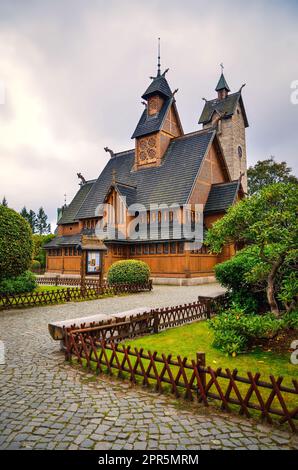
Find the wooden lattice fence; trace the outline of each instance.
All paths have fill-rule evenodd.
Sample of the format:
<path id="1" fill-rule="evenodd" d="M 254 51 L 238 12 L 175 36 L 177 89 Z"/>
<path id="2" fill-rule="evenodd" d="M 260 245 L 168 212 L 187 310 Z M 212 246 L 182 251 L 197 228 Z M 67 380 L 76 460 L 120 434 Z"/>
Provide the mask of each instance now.
<path id="1" fill-rule="evenodd" d="M 233 370 L 220 368 L 214 369 L 206 365 L 205 353 L 197 353 L 196 358 L 191 360 L 179 356 L 175 358 L 170 354 L 161 354 L 130 347 L 102 339 L 98 340 L 92 329 L 74 330 L 68 329 L 67 334 L 67 342 L 66 359 L 70 361 L 74 358 L 82 365 L 98 373 L 107 372 L 111 374 L 116 371 L 120 377 L 127 377 L 133 383 L 139 382 L 144 386 L 153 385 L 158 392 L 169 391 L 178 397 L 182 395 L 187 399 L 202 402 L 206 407 L 214 400 L 220 403 L 222 409 L 229 412 L 236 407 L 240 414 L 251 417 L 251 410 L 258 412 L 263 420 L 272 423 L 272 416 L 279 418 L 280 424 L 287 423 L 293 431 L 297 431 L 298 407 L 298 382 L 293 378 L 291 386 L 283 385 L 283 377 L 270 376 L 268 381 L 262 381 L 260 373 L 247 372 L 246 376 L 239 376 L 237 369 Z M 290 404 L 287 400 L 289 396 L 296 398 L 296 404 Z"/>
<path id="2" fill-rule="evenodd" d="M 98 283 L 93 285 L 87 285 L 83 288 L 79 287 L 70 288 L 70 287 L 57 290 L 14 295 L 0 295 L 0 310 L 6 309 L 28 307 L 52 304 L 56 303 L 91 299 L 95 299 L 104 295 L 109 295 L 129 293 L 135 293 L 150 290 L 152 289 L 152 281 L 145 282 L 147 283 L 129 284 L 120 284 L 113 286 L 107 284 L 99 285 Z"/>
<path id="3" fill-rule="evenodd" d="M 215 307 L 210 311 L 210 298 L 199 297 L 197 301 L 187 304 L 169 307 L 153 309 L 149 311 L 126 318 L 120 318 L 105 320 L 95 323 L 73 325 L 64 329 L 64 337 L 67 338 L 67 333 L 70 332 L 76 333 L 77 331 L 90 334 L 95 341 L 106 340 L 112 341 L 116 343 L 128 338 L 132 338 L 146 334 L 157 333 L 162 330 L 192 322 L 192 321 L 201 320 L 209 318 L 211 314 L 217 313 Z M 219 309 L 220 304 L 218 299 L 217 308 Z M 224 302 L 225 296 L 220 296 Z"/>

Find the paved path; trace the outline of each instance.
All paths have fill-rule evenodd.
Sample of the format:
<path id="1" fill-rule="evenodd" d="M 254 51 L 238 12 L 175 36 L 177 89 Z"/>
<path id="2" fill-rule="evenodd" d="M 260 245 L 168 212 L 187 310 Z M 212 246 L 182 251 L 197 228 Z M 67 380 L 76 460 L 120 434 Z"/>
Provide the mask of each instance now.
<path id="1" fill-rule="evenodd" d="M 185 449 L 234 448 L 247 449 L 298 448 L 298 438 L 289 433 L 257 424 L 252 421 L 212 412 L 198 405 L 191 405 L 129 385 L 116 379 L 101 377 L 94 381 L 93 377 L 64 363 L 63 355 L 59 351 L 59 343 L 52 340 L 47 331 L 47 323 L 51 321 L 100 312 L 109 313 L 141 306 L 172 305 L 195 300 L 198 294 L 214 292 L 219 287 L 217 286 L 174 287 L 156 286 L 154 292 L 87 302 L 6 312 L 0 312 L 0 338 L 6 345 L 6 365 L 0 367 L 0 449 Z"/>

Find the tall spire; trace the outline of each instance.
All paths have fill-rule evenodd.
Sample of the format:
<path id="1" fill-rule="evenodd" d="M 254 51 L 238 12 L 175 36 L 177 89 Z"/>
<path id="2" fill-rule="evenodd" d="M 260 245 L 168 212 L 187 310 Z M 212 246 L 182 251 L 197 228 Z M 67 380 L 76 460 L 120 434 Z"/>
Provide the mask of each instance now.
<path id="1" fill-rule="evenodd" d="M 159 77 L 161 73 L 160 55 L 160 38 L 158 38 L 158 57 L 157 72 L 157 77 Z"/>
<path id="2" fill-rule="evenodd" d="M 223 63 L 220 64 L 221 70 L 221 75 L 215 90 L 216 91 L 218 92 L 222 90 L 226 90 L 228 93 L 230 90 L 230 89 L 227 83 L 223 73 L 224 67 Z"/>

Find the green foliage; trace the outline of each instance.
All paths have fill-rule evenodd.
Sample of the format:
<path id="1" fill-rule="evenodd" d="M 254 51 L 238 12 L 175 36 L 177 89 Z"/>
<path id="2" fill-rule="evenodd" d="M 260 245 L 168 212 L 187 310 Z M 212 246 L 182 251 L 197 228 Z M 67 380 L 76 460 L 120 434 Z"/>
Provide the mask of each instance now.
<path id="1" fill-rule="evenodd" d="M 285 324 L 283 320 L 278 320 L 270 313 L 263 315 L 246 315 L 243 310 L 236 308 L 232 308 L 228 311 L 220 314 L 208 321 L 208 325 L 214 332 L 214 339 L 213 346 L 226 353 L 234 355 L 247 349 L 258 339 L 273 337 L 278 331 L 285 327 Z"/>
<path id="2" fill-rule="evenodd" d="M 292 271 L 287 275 L 285 276 L 281 283 L 281 286 L 280 291 L 278 296 L 281 301 L 286 305 L 287 309 L 293 304 L 295 304 L 296 306 L 298 294 L 298 275 L 297 271 Z"/>
<path id="3" fill-rule="evenodd" d="M 288 312 L 282 317 L 283 323 L 284 321 L 284 326 L 285 328 L 296 329 L 298 330 L 298 310 L 294 310 L 294 311 Z"/>
<path id="4" fill-rule="evenodd" d="M 48 234 L 51 232 L 51 228 L 49 223 L 48 222 L 48 218 L 42 207 L 41 206 L 37 214 L 32 210 L 27 211 L 26 207 L 23 207 L 23 208 L 20 213 L 27 221 L 32 229 L 32 233 L 41 235 Z"/>
<path id="5" fill-rule="evenodd" d="M 255 289 L 266 289 L 268 302 L 272 311 L 277 315 L 279 313 L 277 303 L 274 297 L 274 291 L 276 287 L 276 282 L 280 283 L 288 269 L 289 263 L 297 263 L 297 248 L 298 233 L 297 219 L 298 185 L 289 183 L 278 183 L 264 188 L 252 196 L 241 201 L 230 208 L 225 216 L 214 224 L 207 234 L 206 243 L 214 253 L 219 253 L 224 245 L 228 243 L 234 243 L 255 248 L 259 260 L 250 272 L 246 274 L 245 281 L 255 285 Z"/>
<path id="6" fill-rule="evenodd" d="M 31 271 L 27 271 L 16 277 L 12 278 L 2 279 L 0 282 L 0 294 L 4 294 L 8 295 L 19 294 L 30 292 L 32 292 L 37 286 L 36 280 L 34 275 Z"/>
<path id="7" fill-rule="evenodd" d="M 258 253 L 258 249 L 255 247 L 248 247 L 236 253 L 235 256 L 228 260 L 215 266 L 215 274 L 217 279 L 222 285 L 228 289 L 231 302 L 245 310 L 246 313 L 255 313 L 261 310 L 268 309 L 268 304 L 266 304 L 266 297 L 264 292 L 266 285 L 265 280 L 264 282 L 252 280 L 252 273 L 256 270 L 259 265 L 263 265 Z"/>
<path id="8" fill-rule="evenodd" d="M 39 261 L 37 260 L 33 260 L 31 264 L 31 268 L 33 271 L 36 270 L 40 269 L 41 265 Z"/>
<path id="9" fill-rule="evenodd" d="M 109 284 L 127 283 L 131 284 L 138 283 L 143 283 L 148 281 L 150 276 L 150 271 L 149 267 L 145 262 L 137 260 L 124 260 L 113 263 L 108 272 L 107 277 Z"/>
<path id="10" fill-rule="evenodd" d="M 48 234 L 51 232 L 51 228 L 49 223 L 48 222 L 48 218 L 43 208 L 41 207 L 40 207 L 36 216 L 36 230 L 39 235 Z"/>
<path id="11" fill-rule="evenodd" d="M 31 263 L 32 255 L 32 234 L 29 224 L 18 213 L 11 209 L 2 205 L 0 207 L 0 280 L 6 278 L 14 277 L 18 276 L 28 269 Z"/>
<path id="12" fill-rule="evenodd" d="M 297 183 L 297 178 L 291 174 L 292 169 L 287 166 L 286 162 L 278 163 L 274 161 L 274 157 L 270 157 L 270 158 L 263 161 L 258 161 L 255 165 L 248 168 L 248 191 L 250 195 L 251 195 L 261 190 L 265 186 L 280 182 L 285 183 Z"/>
<path id="13" fill-rule="evenodd" d="M 33 236 L 33 257 L 34 259 L 39 261 L 42 268 L 45 268 L 46 264 L 46 252 L 43 248 L 44 245 L 54 238 L 56 238 L 54 234 L 43 235 L 35 234 Z"/>

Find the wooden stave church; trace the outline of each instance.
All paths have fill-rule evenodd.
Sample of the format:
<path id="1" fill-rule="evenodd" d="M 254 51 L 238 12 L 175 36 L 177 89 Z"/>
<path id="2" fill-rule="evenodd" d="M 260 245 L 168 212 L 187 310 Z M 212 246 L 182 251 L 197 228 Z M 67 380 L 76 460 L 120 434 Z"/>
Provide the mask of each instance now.
<path id="1" fill-rule="evenodd" d="M 222 70 L 216 89 L 217 98 L 206 101 L 199 121 L 203 129 L 184 135 L 176 104 L 175 94 L 171 90 L 165 76 L 167 72 L 161 73 L 159 61 L 156 75 L 142 97 L 145 102 L 145 108 L 132 136 L 135 141 L 135 149 L 116 153 L 107 148 L 111 158 L 97 179 L 87 181 L 79 174 L 81 180 L 80 187 L 70 204 L 58 210 L 57 236 L 45 246 L 47 254 L 46 275 L 76 276 L 85 275 L 103 277 L 112 263 L 122 259 L 141 259 L 150 265 L 152 277 L 156 283 L 194 284 L 213 280 L 214 266 L 218 263 L 230 258 L 234 253 L 234 246 L 226 246 L 220 255 L 209 253 L 205 246 L 198 250 L 188 250 L 184 239 L 161 239 L 159 231 L 154 239 L 137 241 L 113 238 L 100 241 L 95 234 L 95 227 L 98 220 L 96 209 L 98 205 L 107 202 L 113 205 L 119 214 L 119 207 L 126 212 L 126 217 L 117 217 L 117 229 L 127 234 L 127 223 L 133 219 L 126 210 L 130 204 L 141 203 L 148 208 L 150 203 L 163 204 L 204 204 L 204 228 L 208 229 L 216 220 L 222 217 L 230 206 L 245 196 L 247 185 L 246 145 L 245 132 L 248 124 L 242 97 L 242 86 L 238 92 L 231 94 Z M 126 197 L 126 206 L 122 203 Z"/>

